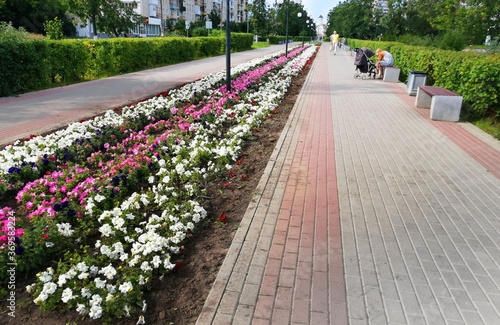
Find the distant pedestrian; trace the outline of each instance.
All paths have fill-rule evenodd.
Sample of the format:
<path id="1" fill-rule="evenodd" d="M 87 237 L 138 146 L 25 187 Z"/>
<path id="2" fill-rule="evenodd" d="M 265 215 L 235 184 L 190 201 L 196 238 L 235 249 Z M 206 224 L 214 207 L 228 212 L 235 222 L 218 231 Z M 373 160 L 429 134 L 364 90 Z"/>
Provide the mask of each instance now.
<path id="1" fill-rule="evenodd" d="M 336 55 L 337 49 L 339 42 L 339 33 L 338 35 L 336 31 L 334 31 L 330 38 L 331 43 L 333 47 L 333 51 L 334 55 Z"/>

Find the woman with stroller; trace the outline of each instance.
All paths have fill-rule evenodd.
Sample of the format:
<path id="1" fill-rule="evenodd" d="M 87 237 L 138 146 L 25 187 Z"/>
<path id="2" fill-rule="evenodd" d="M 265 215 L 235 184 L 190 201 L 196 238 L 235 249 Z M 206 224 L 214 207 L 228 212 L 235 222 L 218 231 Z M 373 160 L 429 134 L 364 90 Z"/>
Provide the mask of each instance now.
<path id="1" fill-rule="evenodd" d="M 392 67 L 394 64 L 394 60 L 392 55 L 388 51 L 384 51 L 379 48 L 380 49 L 377 49 L 375 55 L 376 53 L 378 61 L 376 65 L 378 71 L 376 79 L 382 79 L 384 74 L 384 68 L 387 67 Z"/>

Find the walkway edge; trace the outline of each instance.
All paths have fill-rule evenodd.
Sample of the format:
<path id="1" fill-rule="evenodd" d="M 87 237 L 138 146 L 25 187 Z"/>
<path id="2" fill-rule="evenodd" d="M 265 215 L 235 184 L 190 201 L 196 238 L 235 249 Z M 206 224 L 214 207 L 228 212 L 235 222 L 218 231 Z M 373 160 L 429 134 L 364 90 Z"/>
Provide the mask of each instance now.
<path id="1" fill-rule="evenodd" d="M 272 243 L 272 238 L 284 195 L 292 161 L 300 133 L 305 110 L 303 106 L 303 94 L 299 93 L 298 97 L 268 162 L 255 191 L 260 194 L 253 198 L 248 207 L 237 231 L 211 290 L 195 325 L 220 324 L 221 316 L 231 323 L 233 317 L 229 313 L 222 316 L 221 306 L 231 278 L 235 273 L 237 262 L 244 262 L 248 264 L 252 263 L 252 257 L 242 252 L 243 246 L 248 249 L 250 247 L 254 253 L 258 247 L 265 256 L 260 256 L 261 263 L 260 274 L 249 274 L 248 267 L 245 276 L 259 276 L 262 281 L 268 254 Z M 243 315 L 251 321 L 255 307 L 260 287 L 260 281 L 254 281 L 259 283 L 255 291 L 255 298 L 250 315 Z M 309 82 L 312 74 L 308 74 L 303 87 Z M 256 234 L 252 231 L 258 227 L 263 229 Z M 261 243 L 263 238 L 268 238 L 265 243 Z M 267 234 L 261 238 L 260 233 Z M 238 302 L 239 297 L 235 302 L 235 306 Z M 232 314 L 238 316 L 238 312 Z M 216 318 L 220 321 L 215 322 Z"/>

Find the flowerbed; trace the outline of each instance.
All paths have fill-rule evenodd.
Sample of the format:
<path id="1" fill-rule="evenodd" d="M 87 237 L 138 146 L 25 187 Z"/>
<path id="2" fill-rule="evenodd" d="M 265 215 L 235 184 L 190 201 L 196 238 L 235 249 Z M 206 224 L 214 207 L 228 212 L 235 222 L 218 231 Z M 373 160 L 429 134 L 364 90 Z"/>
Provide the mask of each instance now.
<path id="1" fill-rule="evenodd" d="M 139 315 L 144 306 L 141 291 L 154 274 L 161 274 L 176 268 L 171 256 L 181 251 L 183 240 L 195 230 L 195 225 L 205 218 L 206 212 L 198 202 L 208 181 L 219 174 L 230 172 L 245 139 L 277 105 L 290 83 L 316 49 L 312 47 L 298 49 L 290 53 L 291 60 L 281 57 L 267 57 L 236 68 L 231 92 L 226 92 L 223 85 L 224 73 L 215 74 L 180 89 L 124 109 L 121 116 L 110 110 L 104 117 L 71 125 L 68 130 L 49 136 L 55 144 L 43 146 L 37 138 L 6 148 L 12 158 L 4 170 L 33 168 L 29 176 L 46 169 L 43 176 L 27 183 L 17 195 L 23 211 L 31 219 L 23 234 L 21 230 L 22 220 L 15 221 L 18 234 L 15 244 L 7 241 L 2 259 L 13 257 L 19 267 L 28 270 L 42 264 L 36 262 L 36 258 L 59 258 L 65 255 L 57 265 L 38 274 L 38 281 L 28 288 L 34 292 L 35 302 L 45 309 L 60 307 L 74 309 L 93 318 L 118 316 Z M 5 214 L 13 218 L 13 210 L 5 208 Z M 57 149 L 58 142 L 68 144 L 62 149 Z M 21 185 L 10 182 L 12 188 Z M 10 246 L 18 251 L 11 254 Z M 16 182 L 24 183 L 19 177 Z"/>

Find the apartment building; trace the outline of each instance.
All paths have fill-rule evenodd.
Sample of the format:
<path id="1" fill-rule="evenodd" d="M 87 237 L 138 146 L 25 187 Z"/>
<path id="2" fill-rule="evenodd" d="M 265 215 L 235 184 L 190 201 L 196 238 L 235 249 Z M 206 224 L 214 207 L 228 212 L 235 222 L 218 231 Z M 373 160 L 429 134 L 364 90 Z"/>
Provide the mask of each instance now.
<path id="1" fill-rule="evenodd" d="M 387 14 L 388 12 L 388 1 L 386 0 L 374 0 L 374 5 L 376 9 L 380 9 L 383 13 L 383 14 Z"/>
<path id="2" fill-rule="evenodd" d="M 160 35 L 160 23 L 163 22 L 163 26 L 166 26 L 166 21 L 171 20 L 174 24 L 179 20 L 185 20 L 187 24 L 197 21 L 205 21 L 209 20 L 208 14 L 214 10 L 221 16 L 223 22 L 226 20 L 226 12 L 227 0 L 120 0 L 123 2 L 130 3 L 138 14 L 148 19 L 147 23 L 138 26 L 138 34 L 141 36 L 147 36 Z M 239 22 L 247 22 L 248 14 L 245 10 L 249 0 L 229 0 L 230 16 L 230 21 Z"/>
<path id="3" fill-rule="evenodd" d="M 179 20 L 185 20 L 187 24 L 197 21 L 209 21 L 208 14 L 214 10 L 220 15 L 222 21 L 226 21 L 226 12 L 227 0 L 119 0 L 132 7 L 136 13 L 146 18 L 146 23 L 137 25 L 135 29 L 130 36 L 141 37 L 152 37 L 161 35 L 161 23 L 165 28 L 168 19 L 174 24 Z M 250 0 L 229 0 L 230 16 L 230 21 L 239 22 L 246 22 L 248 18 L 248 12 L 244 10 Z M 77 34 L 81 37 L 95 37 L 90 25 L 85 27 L 77 27 Z M 99 35 L 99 37 L 107 38 L 107 35 Z"/>

